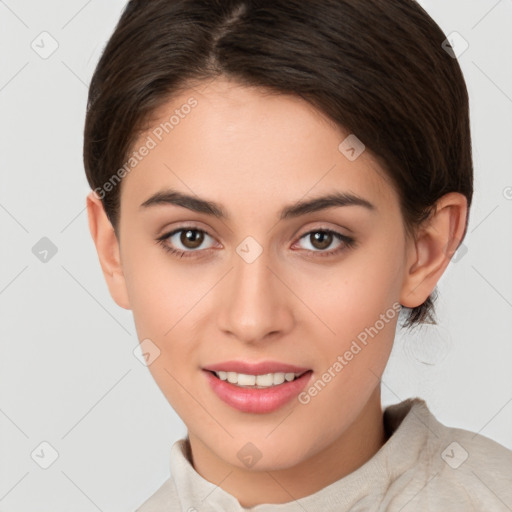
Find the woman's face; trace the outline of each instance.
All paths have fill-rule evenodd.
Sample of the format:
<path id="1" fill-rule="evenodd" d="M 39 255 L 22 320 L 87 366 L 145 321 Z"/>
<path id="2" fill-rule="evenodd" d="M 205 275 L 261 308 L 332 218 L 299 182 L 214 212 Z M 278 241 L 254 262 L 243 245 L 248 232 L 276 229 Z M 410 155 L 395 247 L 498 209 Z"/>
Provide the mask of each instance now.
<path id="1" fill-rule="evenodd" d="M 369 152 L 342 132 L 299 97 L 270 94 L 220 79 L 200 89 L 189 89 L 159 110 L 147 131 L 140 136 L 133 148 L 137 161 L 122 183 L 120 226 L 120 252 L 127 294 L 140 341 L 149 339 L 161 353 L 148 365 L 153 377 L 194 438 L 223 461 L 244 468 L 243 449 L 259 454 L 258 469 L 291 467 L 329 446 L 347 431 L 375 395 L 393 343 L 408 254 L 398 196 Z M 273 373 L 286 364 L 310 371 L 299 382 L 253 391 L 221 381 L 205 368 L 229 361 L 255 363 L 270 361 L 279 363 Z M 319 202 L 310 207 L 298 207 L 325 196 L 354 195 L 372 205 Z M 155 195 L 173 193 L 192 198 L 181 203 L 147 201 Z M 216 203 L 214 210 L 203 205 L 205 201 Z M 184 252 L 183 256 L 169 252 L 165 248 Z"/>

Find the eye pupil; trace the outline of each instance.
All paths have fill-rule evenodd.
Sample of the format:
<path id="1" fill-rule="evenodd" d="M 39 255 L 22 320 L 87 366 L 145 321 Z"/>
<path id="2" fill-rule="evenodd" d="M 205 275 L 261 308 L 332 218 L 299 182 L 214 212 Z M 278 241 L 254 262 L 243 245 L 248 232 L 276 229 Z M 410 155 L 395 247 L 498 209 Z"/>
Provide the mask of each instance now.
<path id="1" fill-rule="evenodd" d="M 204 233 L 197 230 L 183 230 L 180 238 L 180 242 L 186 247 L 192 249 L 199 247 L 202 243 L 204 239 Z"/>
<path id="2" fill-rule="evenodd" d="M 313 236 L 314 243 L 312 244 L 315 248 L 320 249 L 325 249 L 331 245 L 333 236 L 332 233 L 319 231 L 312 234 Z M 317 242 L 319 242 L 319 245 L 317 245 Z"/>

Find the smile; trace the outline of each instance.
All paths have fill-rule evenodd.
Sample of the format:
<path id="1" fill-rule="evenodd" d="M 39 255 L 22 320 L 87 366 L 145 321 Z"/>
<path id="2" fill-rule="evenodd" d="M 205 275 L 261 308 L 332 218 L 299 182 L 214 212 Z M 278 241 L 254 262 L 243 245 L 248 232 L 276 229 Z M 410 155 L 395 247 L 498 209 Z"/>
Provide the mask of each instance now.
<path id="1" fill-rule="evenodd" d="M 227 381 L 240 387 L 247 387 L 259 389 L 262 389 L 283 384 L 285 382 L 292 382 L 306 372 L 298 373 L 292 373 L 294 372 L 286 373 L 281 372 L 273 373 L 269 373 L 261 375 L 253 375 L 235 372 L 218 371 L 213 372 L 220 380 Z"/>

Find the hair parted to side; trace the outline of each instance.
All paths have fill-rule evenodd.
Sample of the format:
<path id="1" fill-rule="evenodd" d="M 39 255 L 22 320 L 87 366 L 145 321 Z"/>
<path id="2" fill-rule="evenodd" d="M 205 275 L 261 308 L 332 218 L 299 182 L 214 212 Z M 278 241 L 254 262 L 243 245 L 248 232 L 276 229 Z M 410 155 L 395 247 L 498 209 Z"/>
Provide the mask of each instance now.
<path id="1" fill-rule="evenodd" d="M 130 0 L 100 58 L 90 85 L 84 136 L 84 162 L 87 179 L 92 189 L 102 191 L 101 198 L 107 215 L 118 237 L 121 185 L 105 187 L 126 161 L 137 136 L 156 109 L 190 86 L 223 76 L 243 85 L 261 87 L 273 92 L 299 96 L 310 103 L 348 133 L 354 133 L 378 160 L 398 193 L 406 231 L 411 237 L 432 212 L 436 201 L 448 192 L 459 192 L 466 196 L 469 210 L 473 193 L 473 174 L 468 93 L 459 63 L 441 47 L 447 36 L 416 0 Z M 437 287 L 422 305 L 410 309 L 404 327 L 435 322 L 434 301 L 437 297 Z"/>

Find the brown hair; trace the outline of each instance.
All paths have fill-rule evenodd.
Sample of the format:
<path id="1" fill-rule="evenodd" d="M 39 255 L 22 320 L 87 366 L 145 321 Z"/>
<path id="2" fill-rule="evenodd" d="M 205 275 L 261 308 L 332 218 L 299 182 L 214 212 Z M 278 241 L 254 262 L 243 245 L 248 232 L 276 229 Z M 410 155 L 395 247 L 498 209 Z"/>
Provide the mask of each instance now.
<path id="1" fill-rule="evenodd" d="M 100 191 L 105 211 L 118 236 L 121 185 L 106 187 L 124 163 L 140 130 L 154 111 L 191 84 L 221 76 L 232 78 L 242 85 L 257 86 L 279 93 L 296 95 L 307 101 L 349 133 L 355 134 L 378 160 L 399 194 L 405 229 L 409 235 L 430 215 L 438 199 L 448 192 L 459 192 L 466 196 L 469 210 L 473 192 L 473 168 L 471 148 L 468 93 L 459 63 L 441 46 L 447 36 L 417 2 L 411 0 L 130 0 L 100 58 L 90 85 L 85 129 L 84 154 L 85 171 L 91 188 Z M 422 305 L 410 309 L 405 327 L 423 323 L 435 323 L 434 311 L 437 288 Z"/>

